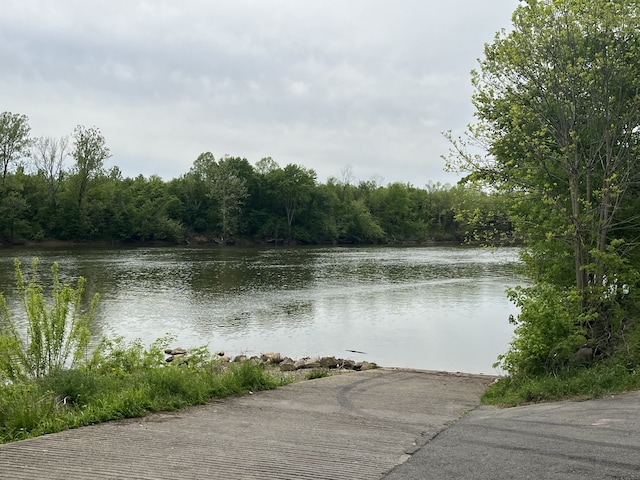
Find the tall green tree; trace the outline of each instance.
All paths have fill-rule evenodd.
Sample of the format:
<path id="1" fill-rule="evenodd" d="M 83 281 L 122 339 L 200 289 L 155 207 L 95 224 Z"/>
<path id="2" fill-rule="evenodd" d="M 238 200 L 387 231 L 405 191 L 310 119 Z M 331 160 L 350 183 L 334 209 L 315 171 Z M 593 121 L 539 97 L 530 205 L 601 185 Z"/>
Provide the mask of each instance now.
<path id="1" fill-rule="evenodd" d="M 221 235 L 221 243 L 225 245 L 229 238 L 233 237 L 237 232 L 242 207 L 248 195 L 246 176 L 241 176 L 241 170 L 253 171 L 251 165 L 244 159 L 231 157 L 227 155 L 217 162 L 211 152 L 204 152 L 195 160 L 191 172 L 203 179 L 207 187 L 206 195 L 214 200 L 219 219 L 219 224 Z"/>
<path id="2" fill-rule="evenodd" d="M 640 161 L 638 139 L 640 122 L 640 3 L 636 0 L 526 0 L 514 11 L 512 31 L 499 33 L 493 42 L 487 45 L 478 71 L 472 72 L 476 92 L 473 98 L 478 122 L 469 130 L 470 142 L 487 148 L 488 156 L 470 154 L 464 140 L 453 140 L 454 152 L 451 163 L 469 172 L 469 179 L 483 182 L 491 187 L 519 193 L 525 200 L 515 206 L 519 227 L 528 237 L 531 247 L 524 257 L 534 273 L 544 271 L 543 265 L 558 271 L 558 277 L 533 278 L 555 284 L 557 289 L 572 290 L 580 300 L 576 329 L 601 351 L 610 351 L 630 313 L 617 309 L 624 291 L 633 293 L 636 286 L 627 260 L 637 242 L 638 216 L 624 208 L 637 197 L 640 184 Z M 573 280 L 567 284 L 566 270 L 573 270 Z M 608 294 L 619 281 L 616 295 Z M 554 356 L 552 344 L 545 355 Z M 529 318 L 526 308 L 521 318 Z"/>
<path id="3" fill-rule="evenodd" d="M 268 242 L 278 242 L 282 231 L 286 229 L 286 223 L 280 219 L 280 203 L 276 196 L 274 181 L 276 171 L 280 170 L 279 164 L 270 157 L 265 157 L 255 163 L 254 170 L 255 181 L 249 202 L 253 208 L 247 213 L 253 236 Z"/>
<path id="4" fill-rule="evenodd" d="M 293 224 L 296 215 L 307 207 L 312 198 L 312 193 L 316 185 L 316 181 L 317 175 L 315 171 L 295 164 L 289 164 L 282 169 L 278 168 L 270 171 L 267 175 L 272 194 L 283 209 L 286 217 L 287 233 L 287 241 L 290 242 L 294 241 Z"/>
<path id="5" fill-rule="evenodd" d="M 81 207 L 85 197 L 90 181 L 94 178 L 104 173 L 104 161 L 111 156 L 109 148 L 106 145 L 106 141 L 99 129 L 95 127 L 87 128 L 79 124 L 74 131 L 73 136 L 73 145 L 72 156 L 75 161 L 74 170 L 76 182 L 77 204 Z"/>
<path id="6" fill-rule="evenodd" d="M 246 179 L 240 176 L 236 163 L 233 158 L 226 156 L 217 162 L 217 166 L 213 168 L 209 176 L 210 186 L 210 194 L 217 202 L 220 216 L 221 242 L 224 246 L 230 237 L 231 239 L 237 232 L 242 207 L 247 195 Z"/>
<path id="7" fill-rule="evenodd" d="M 28 122 L 28 116 L 4 111 L 0 116 L 0 160 L 2 164 L 2 176 L 3 182 L 6 177 L 11 164 L 16 162 L 21 158 L 28 155 L 31 142 L 30 135 L 31 129 Z"/>

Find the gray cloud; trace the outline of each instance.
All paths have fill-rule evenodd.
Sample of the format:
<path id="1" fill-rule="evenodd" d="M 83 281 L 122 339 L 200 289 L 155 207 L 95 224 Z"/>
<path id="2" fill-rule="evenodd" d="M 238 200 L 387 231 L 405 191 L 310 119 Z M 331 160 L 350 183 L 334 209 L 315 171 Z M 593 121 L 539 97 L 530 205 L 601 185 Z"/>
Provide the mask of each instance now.
<path id="1" fill-rule="evenodd" d="M 100 0 L 18 0 L 6 2 L 0 22 L 0 100 L 4 109 L 29 115 L 34 134 L 57 136 L 70 133 L 78 123 L 102 129 L 114 157 L 110 160 L 128 176 L 158 174 L 167 179 L 184 174 L 201 151 L 242 156 L 253 163 L 269 155 L 282 165 L 297 163 L 316 170 L 322 181 L 351 164 L 356 179 L 381 178 L 386 182 L 400 181 L 422 186 L 428 181 L 456 181 L 456 175 L 444 173 L 440 156 L 449 149 L 440 132 L 450 129 L 461 132 L 472 119 L 470 71 L 498 28 L 507 27 L 517 0 L 388 1 L 368 0 L 305 2 L 289 0 L 184 1 Z"/>

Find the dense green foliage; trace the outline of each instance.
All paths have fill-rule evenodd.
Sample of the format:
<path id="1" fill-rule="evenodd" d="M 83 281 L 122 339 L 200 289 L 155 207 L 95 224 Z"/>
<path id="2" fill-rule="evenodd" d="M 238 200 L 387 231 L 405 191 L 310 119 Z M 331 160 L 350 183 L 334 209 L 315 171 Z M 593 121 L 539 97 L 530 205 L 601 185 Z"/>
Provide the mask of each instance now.
<path id="1" fill-rule="evenodd" d="M 30 128 L 23 129 L 23 137 L 6 163 L 7 173 L 0 186 L 0 241 L 10 243 L 43 240 L 97 241 L 116 242 L 146 241 L 231 243 L 239 239 L 259 243 L 370 243 L 406 241 L 455 240 L 478 237 L 486 230 L 509 238 L 511 229 L 502 198 L 472 187 L 430 184 L 422 188 L 399 183 L 382 186 L 370 180 L 352 184 L 350 179 L 339 180 L 332 178 L 322 185 L 313 170 L 292 163 L 281 168 L 272 158 L 263 158 L 252 166 L 245 158 L 225 156 L 217 160 L 209 151 L 199 155 L 188 172 L 167 182 L 157 176 L 124 178 L 117 167 L 106 170 L 103 161 L 112 156 L 99 129 L 78 126 L 71 137 L 28 139 Z M 27 119 L 23 116 L 17 118 L 28 128 Z M 3 140 L 0 123 L 0 153 Z"/>
<path id="2" fill-rule="evenodd" d="M 487 45 L 479 71 L 473 73 L 477 124 L 469 128 L 468 141 L 451 139 L 454 148 L 450 164 L 470 173 L 466 180 L 513 196 L 510 214 L 516 233 L 524 238 L 528 247 L 521 256 L 532 285 L 511 292 L 512 299 L 522 309 L 518 318 L 513 319 L 517 333 L 509 352 L 500 357 L 500 365 L 511 375 L 497 390 L 506 385 L 521 386 L 552 374 L 558 378 L 583 377 L 579 369 L 609 370 L 635 377 L 640 363 L 637 353 L 640 324 L 640 254 L 638 246 L 640 190 L 640 24 L 640 3 L 636 0 L 526 0 L 514 11 L 512 31 L 499 33 L 492 44 Z M 487 156 L 469 154 L 469 145 L 486 146 Z"/>

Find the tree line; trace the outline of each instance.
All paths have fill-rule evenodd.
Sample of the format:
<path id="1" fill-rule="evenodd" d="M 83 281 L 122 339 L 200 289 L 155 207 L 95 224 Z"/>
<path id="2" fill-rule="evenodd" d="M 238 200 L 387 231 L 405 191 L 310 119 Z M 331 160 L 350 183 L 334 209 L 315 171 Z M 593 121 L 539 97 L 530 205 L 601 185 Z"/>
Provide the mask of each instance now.
<path id="1" fill-rule="evenodd" d="M 228 244 L 240 239 L 257 243 L 292 244 L 361 244 L 391 242 L 460 241 L 467 237 L 477 236 L 479 231 L 508 236 L 510 227 L 503 198 L 471 186 L 454 186 L 431 183 L 420 189 L 406 182 L 380 185 L 375 181 L 353 182 L 347 166 L 340 179 L 332 178 L 321 184 L 314 170 L 293 163 L 283 167 L 267 156 L 253 165 L 245 158 L 226 155 L 217 160 L 210 151 L 199 155 L 188 172 L 167 182 L 156 175 L 124 178 L 118 167 L 105 168 L 104 162 L 112 155 L 99 128 L 78 126 L 70 137 L 54 138 L 45 136 L 32 139 L 26 115 L 4 112 L 0 117 L 0 157 L 3 163 L 3 174 L 0 186 L 0 238 L 6 243 L 47 240 L 127 242 L 138 241 L 194 242 L 205 241 Z"/>

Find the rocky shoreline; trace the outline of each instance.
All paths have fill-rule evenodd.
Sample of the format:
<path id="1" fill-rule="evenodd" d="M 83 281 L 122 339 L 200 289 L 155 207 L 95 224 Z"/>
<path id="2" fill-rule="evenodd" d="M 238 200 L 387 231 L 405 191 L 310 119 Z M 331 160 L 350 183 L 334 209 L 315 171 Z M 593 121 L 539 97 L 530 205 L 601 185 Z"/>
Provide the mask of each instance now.
<path id="1" fill-rule="evenodd" d="M 278 352 L 266 352 L 258 356 L 247 357 L 246 355 L 239 355 L 232 358 L 226 355 L 224 351 L 218 351 L 213 354 L 222 362 L 229 363 L 238 363 L 248 361 L 262 364 L 266 366 L 276 367 L 283 372 L 290 372 L 299 370 L 314 369 L 341 370 L 349 370 L 358 371 L 374 369 L 378 367 L 375 363 L 364 361 L 355 361 L 351 359 L 337 358 L 335 356 L 313 357 L 306 357 L 295 359 L 289 357 L 283 356 Z M 163 352 L 168 356 L 164 361 L 179 365 L 183 364 L 188 365 L 192 359 L 187 350 L 183 348 L 174 348 L 172 349 L 167 349 Z"/>

